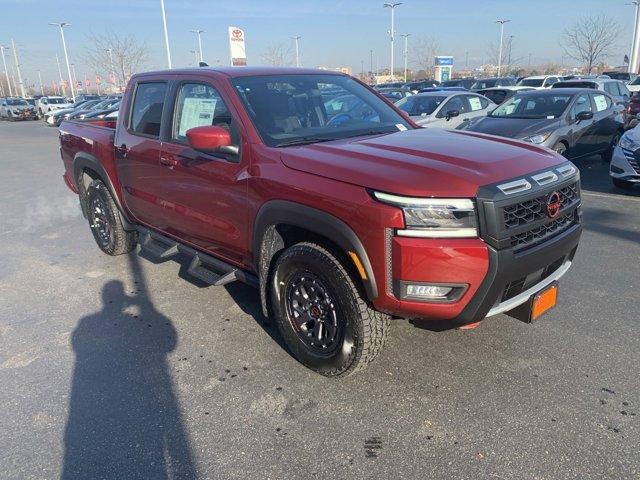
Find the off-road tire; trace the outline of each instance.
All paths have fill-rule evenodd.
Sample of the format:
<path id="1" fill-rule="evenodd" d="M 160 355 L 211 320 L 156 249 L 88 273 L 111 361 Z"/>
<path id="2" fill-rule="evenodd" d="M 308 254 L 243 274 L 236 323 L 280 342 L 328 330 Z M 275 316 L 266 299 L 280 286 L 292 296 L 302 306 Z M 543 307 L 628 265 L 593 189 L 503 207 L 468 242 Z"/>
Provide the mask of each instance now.
<path id="1" fill-rule="evenodd" d="M 119 255 L 131 252 L 135 247 L 137 243 L 137 232 L 125 230 L 116 204 L 111 194 L 105 184 L 100 180 L 93 180 L 87 188 L 86 199 L 86 211 L 92 233 L 97 244 L 104 253 L 113 256 Z M 98 216 L 95 210 L 96 204 L 100 204 L 104 215 L 100 215 L 102 221 L 108 222 L 110 228 L 108 237 L 108 241 L 101 237 L 98 226 Z"/>
<path id="2" fill-rule="evenodd" d="M 373 309 L 363 297 L 360 286 L 356 284 L 344 265 L 328 250 L 317 244 L 304 242 L 296 244 L 288 248 L 277 259 L 270 274 L 270 300 L 276 324 L 285 342 L 293 356 L 303 364 L 316 372 L 329 377 L 343 377 L 363 369 L 372 362 L 383 348 L 388 334 L 390 317 Z M 310 274 L 321 282 L 335 305 L 335 318 L 342 332 L 334 343 L 334 350 L 327 354 L 315 352 L 300 337 L 300 330 L 294 327 L 295 320 L 290 314 L 291 308 L 287 297 L 291 283 L 297 277 Z"/>

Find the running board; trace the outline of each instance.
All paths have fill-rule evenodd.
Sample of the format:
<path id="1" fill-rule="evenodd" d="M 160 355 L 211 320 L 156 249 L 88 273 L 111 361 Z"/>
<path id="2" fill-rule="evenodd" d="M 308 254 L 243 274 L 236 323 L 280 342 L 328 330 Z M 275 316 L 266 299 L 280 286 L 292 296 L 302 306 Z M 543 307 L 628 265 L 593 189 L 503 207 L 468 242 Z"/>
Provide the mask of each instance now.
<path id="1" fill-rule="evenodd" d="M 186 272 L 191 276 L 208 285 L 221 286 L 238 280 L 253 286 L 257 287 L 259 283 L 257 276 L 249 272 L 245 271 L 207 254 L 203 253 L 154 231 L 138 226 L 140 250 L 140 254 L 154 261 L 161 261 L 170 259 L 178 254 L 182 254 L 192 257 Z"/>

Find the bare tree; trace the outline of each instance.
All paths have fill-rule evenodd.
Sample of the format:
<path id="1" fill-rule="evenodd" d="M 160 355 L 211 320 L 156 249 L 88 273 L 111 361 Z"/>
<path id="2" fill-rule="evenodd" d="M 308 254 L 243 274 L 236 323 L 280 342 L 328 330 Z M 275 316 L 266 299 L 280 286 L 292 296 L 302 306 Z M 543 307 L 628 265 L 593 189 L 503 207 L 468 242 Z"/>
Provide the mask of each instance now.
<path id="1" fill-rule="evenodd" d="M 617 40 L 619 29 L 618 24 L 610 18 L 602 16 L 583 17 L 578 20 L 570 27 L 563 32 L 562 41 L 565 53 L 572 58 L 581 62 L 586 68 L 588 73 L 591 73 L 594 66 L 599 62 L 611 55 L 610 51 Z"/>
<path id="2" fill-rule="evenodd" d="M 124 86 L 132 74 L 137 72 L 146 62 L 149 56 L 149 50 L 146 44 L 138 42 L 136 38 L 131 35 L 121 36 L 111 31 L 105 33 L 100 35 L 95 34 L 88 37 L 88 42 L 89 46 L 85 50 L 85 58 L 88 64 L 94 68 L 96 72 L 107 72 L 114 75 L 116 80 L 116 84 Z"/>
<path id="3" fill-rule="evenodd" d="M 434 59 L 440 48 L 438 41 L 430 37 L 418 38 L 413 42 L 411 58 L 413 59 L 412 63 L 417 66 L 417 69 L 425 71 L 432 78 L 434 74 Z"/>
<path id="4" fill-rule="evenodd" d="M 504 38 L 502 52 L 502 57 L 500 62 L 501 66 L 501 74 L 509 74 L 518 64 L 523 59 L 520 57 L 516 57 L 513 52 L 514 36 L 511 35 Z M 489 62 L 493 65 L 498 65 L 499 50 L 499 46 L 492 42 L 489 45 L 488 49 L 489 57 Z"/>
<path id="5" fill-rule="evenodd" d="M 293 59 L 293 52 L 291 46 L 286 43 L 280 43 L 276 44 L 271 44 L 267 46 L 261 57 L 264 64 L 274 66 L 290 66 L 294 64 Z"/>

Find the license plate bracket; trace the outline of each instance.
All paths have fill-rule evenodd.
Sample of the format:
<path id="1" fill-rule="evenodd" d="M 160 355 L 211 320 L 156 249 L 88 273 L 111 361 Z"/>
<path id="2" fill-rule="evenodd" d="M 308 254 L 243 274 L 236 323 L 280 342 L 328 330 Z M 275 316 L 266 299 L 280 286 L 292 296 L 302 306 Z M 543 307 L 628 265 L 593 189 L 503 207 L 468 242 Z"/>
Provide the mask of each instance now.
<path id="1" fill-rule="evenodd" d="M 558 281 L 554 281 L 534 294 L 523 304 L 505 313 L 512 317 L 527 323 L 531 323 L 556 306 L 557 302 L 558 287 L 559 285 Z"/>

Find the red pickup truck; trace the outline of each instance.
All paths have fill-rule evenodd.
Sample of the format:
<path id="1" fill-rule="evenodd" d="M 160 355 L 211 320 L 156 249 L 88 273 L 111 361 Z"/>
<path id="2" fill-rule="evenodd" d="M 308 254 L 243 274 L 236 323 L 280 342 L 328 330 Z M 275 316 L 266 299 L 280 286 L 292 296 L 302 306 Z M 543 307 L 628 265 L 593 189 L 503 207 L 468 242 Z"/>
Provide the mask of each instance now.
<path id="1" fill-rule="evenodd" d="M 309 368 L 328 376 L 343 376 L 365 367 L 383 348 L 391 317 L 438 319 L 446 326 L 462 326 L 505 311 L 530 322 L 556 303 L 557 280 L 570 268 L 581 234 L 579 171 L 562 156 L 532 144 L 475 133 L 419 127 L 372 89 L 348 75 L 310 69 L 202 68 L 135 74 L 126 88 L 117 120 L 63 122 L 60 128 L 61 154 L 65 169 L 64 182 L 77 194 L 98 246 L 110 256 L 131 252 L 137 245 L 155 259 L 168 259 L 180 252 L 192 259 L 187 271 L 200 280 L 216 286 L 239 280 L 259 287 L 263 313 L 273 318 L 292 354 Z"/>

